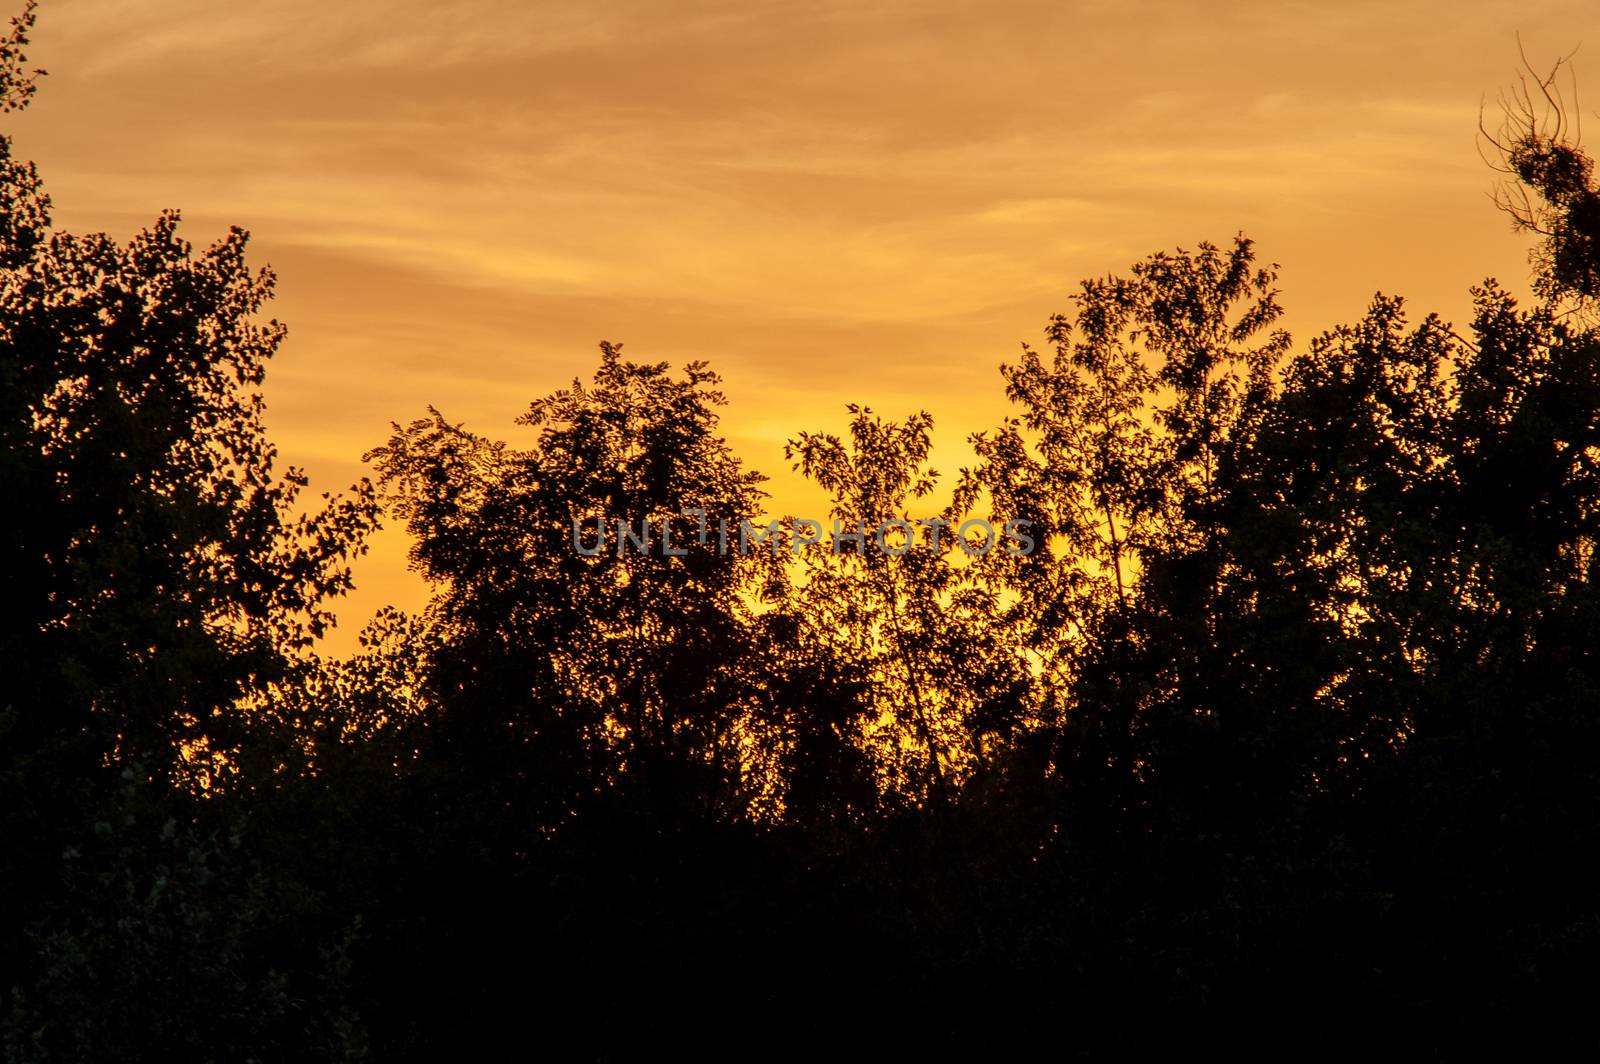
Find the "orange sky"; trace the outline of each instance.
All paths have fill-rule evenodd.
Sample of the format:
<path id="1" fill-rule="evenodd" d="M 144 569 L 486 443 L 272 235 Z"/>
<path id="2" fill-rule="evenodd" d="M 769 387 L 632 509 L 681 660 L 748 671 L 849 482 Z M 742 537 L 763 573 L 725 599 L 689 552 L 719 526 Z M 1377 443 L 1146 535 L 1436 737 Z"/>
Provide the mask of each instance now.
<path id="1" fill-rule="evenodd" d="M 286 462 L 306 466 L 320 492 L 360 477 L 359 455 L 431 403 L 481 433 L 521 441 L 512 420 L 535 397 L 591 371 L 602 338 L 640 359 L 708 359 L 726 378 L 726 435 L 749 464 L 775 476 L 773 508 L 807 514 L 821 505 L 786 472 L 781 442 L 801 429 L 841 429 L 849 400 L 895 417 L 923 407 L 937 419 L 936 465 L 953 474 L 968 435 L 1006 412 L 996 365 L 1040 333 L 1079 277 L 1122 269 L 1150 251 L 1248 233 L 1281 266 L 1288 324 L 1298 339 L 1359 314 L 1376 288 L 1461 319 L 1470 285 L 1489 273 L 1525 289 L 1527 243 L 1488 202 L 1494 178 L 1473 149 L 1479 106 L 1515 75 L 1518 31 L 1530 57 L 1545 65 L 1600 29 L 1594 1 L 1375 3 L 666 3 L 365 0 L 44 0 L 30 58 L 52 71 L 31 110 L 7 119 L 19 155 L 39 162 L 61 226 L 127 235 L 168 206 L 184 210 L 188 239 L 204 245 L 234 222 L 254 232 L 255 262 L 274 266 L 289 339 L 268 375 L 269 426 Z M 332 646 L 342 650 L 378 604 L 420 605 L 421 584 L 405 571 L 403 535 L 391 530 L 378 538 Z M 1600 62 L 1580 50 L 1574 65 L 1600 100 Z"/>

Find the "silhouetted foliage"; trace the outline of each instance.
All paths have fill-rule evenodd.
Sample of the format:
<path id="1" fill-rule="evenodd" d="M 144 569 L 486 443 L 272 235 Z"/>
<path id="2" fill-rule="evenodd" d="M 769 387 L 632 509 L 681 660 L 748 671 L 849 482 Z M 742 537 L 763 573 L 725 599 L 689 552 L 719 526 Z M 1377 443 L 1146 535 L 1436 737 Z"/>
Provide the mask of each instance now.
<path id="1" fill-rule="evenodd" d="M 719 380 L 705 365 L 632 362 L 606 342 L 593 376 L 532 402 L 512 444 L 477 435 L 431 408 L 366 456 L 380 480 L 302 513 L 303 474 L 276 474 L 258 390 L 284 328 L 260 318 L 273 278 L 247 269 L 240 230 L 197 254 L 168 214 L 127 243 L 55 230 L 38 174 L 0 138 L 0 488 L 14 504 L 0 534 L 0 883 L 0 1040 L 8 1059 L 381 1059 L 459 1056 L 512 1039 L 601 1057 L 759 1022 L 780 1053 L 869 1015 L 897 1049 L 1020 1030 L 1191 1005 L 1323 1009 L 1343 1023 L 1518 1005 L 1585 1006 L 1600 935 L 1587 861 L 1600 839 L 1600 334 L 1575 307 L 1594 295 L 1591 161 L 1523 90 L 1499 145 L 1526 198 L 1512 213 L 1548 238 L 1528 304 L 1486 280 L 1462 330 L 1380 292 L 1362 317 L 1296 346 L 1280 328 L 1275 273 L 1246 238 L 1146 257 L 1124 274 L 1087 280 L 1001 377 L 1016 414 L 972 439 L 976 459 L 935 514 L 931 415 L 891 420 L 852 404 L 844 432 L 798 431 L 785 457 L 831 497 L 829 523 L 761 516 L 762 484 L 718 434 Z M 381 502 L 405 525 L 433 598 L 417 617 L 381 610 L 344 660 L 315 652 Z M 0 47 L 2 109 L 28 104 L 31 2 Z M 1034 548 L 975 550 L 967 520 L 981 516 Z"/>
<path id="2" fill-rule="evenodd" d="M 1493 133 L 1479 129 L 1498 157 L 1497 168 L 1511 177 L 1496 194 L 1496 204 L 1512 218 L 1515 227 L 1543 237 L 1533 256 L 1536 291 L 1548 298 L 1571 296 L 1585 303 L 1600 296 L 1600 190 L 1594 182 L 1592 157 L 1581 148 L 1577 117 L 1567 111 L 1576 105 L 1576 82 L 1570 82 L 1571 104 L 1565 99 L 1560 75 L 1571 56 L 1556 61 L 1548 73 L 1541 75 L 1524 59 L 1525 75 L 1501 97 L 1502 125 Z"/>
<path id="3" fill-rule="evenodd" d="M 389 445 L 370 454 L 414 536 L 413 556 L 422 572 L 442 587 L 429 615 L 439 638 L 429 672 L 439 704 L 435 727 L 510 774 L 532 773 L 543 787 L 565 777 L 573 788 L 540 814 L 556 823 L 599 788 L 631 794 L 645 808 L 664 811 L 684 801 L 703 817 L 739 819 L 771 798 L 749 757 L 763 724 L 753 655 L 759 654 L 760 629 L 738 592 L 757 576 L 755 558 L 720 552 L 711 536 L 700 541 L 700 520 L 734 523 L 755 511 L 760 476 L 743 471 L 715 430 L 716 377 L 696 364 L 680 382 L 663 365 L 630 364 L 608 343 L 592 387 L 578 383 L 533 404 L 520 423 L 539 432 L 532 449 L 520 452 L 475 436 L 437 414 L 397 430 Z M 667 556 L 658 542 L 647 554 L 618 544 L 617 521 L 647 540 L 670 521 L 683 556 Z"/>
<path id="4" fill-rule="evenodd" d="M 273 279 L 244 265 L 246 235 L 237 229 L 198 255 L 177 233 L 178 216 L 169 212 L 125 245 L 99 234 L 76 236 L 50 227 L 50 206 L 33 166 L 12 159 L 9 140 L 0 141 L 0 493 L 11 502 L 0 536 L 0 677 L 1 877 L 9 889 L 0 987 L 24 982 L 3 1007 L 8 1055 L 83 1058 L 197 1040 L 211 1051 L 269 1044 L 285 1010 L 318 953 L 299 939 L 276 969 L 246 942 L 291 918 L 284 884 L 231 842 L 241 811 L 184 801 L 184 792 L 260 784 L 271 775 L 282 738 L 253 720 L 249 701 L 289 671 L 330 621 L 325 600 L 349 587 L 349 562 L 376 516 L 370 487 L 296 517 L 302 474 L 274 475 L 258 389 L 283 327 L 255 320 Z M 22 73 L 31 4 L 4 45 L 0 92 L 8 107 L 26 106 L 34 86 Z"/>

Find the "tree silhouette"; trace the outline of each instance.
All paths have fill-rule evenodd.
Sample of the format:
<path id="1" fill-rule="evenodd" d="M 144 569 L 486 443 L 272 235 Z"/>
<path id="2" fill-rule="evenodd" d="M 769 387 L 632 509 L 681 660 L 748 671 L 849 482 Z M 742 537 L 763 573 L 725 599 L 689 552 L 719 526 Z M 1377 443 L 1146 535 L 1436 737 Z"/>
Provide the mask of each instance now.
<path id="1" fill-rule="evenodd" d="M 1567 114 L 1577 104 L 1575 79 L 1564 92 L 1561 73 L 1571 56 L 1557 60 L 1546 74 L 1540 75 L 1523 55 L 1524 75 L 1499 98 L 1503 118 L 1500 127 L 1492 134 L 1480 124 L 1480 133 L 1496 154 L 1496 168 L 1511 178 L 1496 192 L 1495 203 L 1512 218 L 1515 227 L 1543 237 L 1533 256 L 1536 288 L 1548 299 L 1567 295 L 1585 303 L 1600 295 L 1600 189 L 1594 184 L 1592 159 L 1581 147 L 1577 117 Z"/>
<path id="2" fill-rule="evenodd" d="M 761 476 L 745 471 L 715 432 L 716 376 L 696 363 L 677 381 L 662 364 L 628 363 L 615 345 L 605 344 L 592 387 L 579 383 L 534 402 L 520 423 L 539 432 L 533 448 L 521 452 L 473 435 L 438 415 L 414 422 L 370 455 L 415 538 L 414 559 L 442 589 L 430 613 L 442 643 L 433 660 L 433 684 L 442 703 L 440 723 L 494 758 L 531 743 L 549 778 L 567 777 L 579 791 L 640 789 L 644 806 L 666 810 L 678 802 L 704 802 L 716 816 L 744 816 L 768 785 L 759 766 L 747 761 L 751 729 L 760 727 L 751 675 L 741 656 L 752 653 L 756 632 L 740 593 L 759 576 L 760 557 L 721 550 L 714 528 L 734 528 L 755 510 Z M 622 541 L 617 522 L 636 538 Z"/>
<path id="3" fill-rule="evenodd" d="M 39 175 L 0 141 L 0 490 L 12 504 L 0 535 L 0 819 L 5 843 L 0 872 L 9 890 L 0 987 L 36 977 L 33 991 L 13 996 L 7 1054 L 49 1049 L 71 1056 L 108 1053 L 145 1033 L 161 1044 L 203 1020 L 248 1041 L 264 1036 L 289 985 L 264 971 L 244 941 L 274 920 L 278 886 L 219 838 L 221 806 L 201 812 L 178 801 L 184 789 L 223 790 L 269 778 L 281 737 L 257 726 L 249 706 L 272 679 L 283 676 L 331 621 L 326 600 L 350 587 L 349 564 L 377 515 L 369 487 L 296 517 L 302 473 L 275 474 L 258 389 L 284 329 L 257 319 L 273 278 L 245 265 L 246 233 L 237 229 L 200 253 L 178 236 L 178 215 L 170 211 L 128 242 L 55 230 Z M 22 52 L 35 17 L 30 3 L 0 50 L 0 96 L 8 110 L 26 106 L 35 88 Z M 181 963 L 190 974 L 165 985 L 145 980 L 129 991 L 91 991 L 99 979 L 118 984 L 111 958 L 134 973 Z"/>
<path id="4" fill-rule="evenodd" d="M 1155 1014 L 1174 1006 L 1321 1007 L 1344 1019 L 1540 1003 L 1582 1015 L 1600 936 L 1586 862 L 1600 840 L 1600 552 L 1600 335 L 1593 322 L 1593 166 L 1565 122 L 1557 67 L 1519 86 L 1495 144 L 1519 193 L 1501 203 L 1544 239 L 1529 302 L 1486 280 L 1461 329 L 1380 292 L 1360 318 L 1295 346 L 1280 328 L 1275 274 L 1247 239 L 1148 256 L 1121 274 L 1087 280 L 1001 377 L 1017 413 L 972 440 L 977 458 L 935 515 L 931 415 L 886 420 L 853 403 L 844 433 L 798 431 L 785 457 L 831 497 L 827 519 L 757 516 L 765 493 L 719 433 L 720 380 L 705 364 L 636 363 L 605 342 L 593 374 L 530 404 L 518 446 L 473 433 L 432 408 L 366 455 L 380 481 L 301 512 L 302 473 L 277 473 L 258 393 L 284 327 L 261 319 L 273 276 L 247 268 L 242 230 L 196 252 L 170 212 L 128 242 L 56 230 L 39 175 L 0 138 L 0 488 L 14 504 L 0 532 L 0 1042 L 8 1059 L 376 1059 L 459 1056 L 512 1036 L 600 1057 L 633 1053 L 695 1022 L 717 1032 L 777 1015 L 794 1044 L 838 1014 L 890 1017 L 897 1048 L 1021 1030 L 1029 1016 Z M 345 659 L 316 652 L 381 503 L 406 526 L 433 598 L 417 617 L 381 610 Z M 26 66 L 31 2 L 0 44 L 0 111 L 27 106 L 39 74 Z"/>

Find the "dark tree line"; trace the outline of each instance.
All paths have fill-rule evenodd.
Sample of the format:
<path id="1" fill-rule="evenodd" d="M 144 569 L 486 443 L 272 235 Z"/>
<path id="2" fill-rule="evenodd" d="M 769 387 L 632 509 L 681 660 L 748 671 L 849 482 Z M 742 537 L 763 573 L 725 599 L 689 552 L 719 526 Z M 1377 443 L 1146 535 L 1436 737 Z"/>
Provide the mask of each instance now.
<path id="1" fill-rule="evenodd" d="M 169 212 L 128 243 L 56 230 L 37 172 L 0 148 L 0 766 L 0 1045 L 12 1060 L 405 1058 L 459 1055 L 481 1040 L 600 1056 L 656 1043 L 705 1043 L 722 1053 L 780 1053 L 866 1020 L 889 1046 L 1043 1030 L 1074 1044 L 1108 1014 L 1163 1018 L 1191 1006 L 1448 1019 L 1534 1003 L 1579 1014 L 1592 995 L 1600 922 L 1590 865 L 1600 834 L 1600 337 L 1593 314 L 1600 230 L 1590 161 L 1559 126 L 1520 121 L 1514 111 L 1496 143 L 1524 198 L 1518 222 L 1544 232 L 1532 304 L 1486 281 L 1462 330 L 1380 294 L 1362 318 L 1297 346 L 1280 328 L 1274 273 L 1247 239 L 1151 256 L 1121 274 L 1084 281 L 1035 347 L 1000 369 L 1016 415 L 973 439 L 977 456 L 937 515 L 929 415 L 891 421 L 852 405 L 846 434 L 799 432 L 787 457 L 833 498 L 831 519 L 914 524 L 901 552 L 723 550 L 713 534 L 761 511 L 761 482 L 718 436 L 719 380 L 707 367 L 634 362 L 606 343 L 594 377 L 531 403 L 515 445 L 478 436 L 433 409 L 366 456 L 377 478 L 306 508 L 300 471 L 277 472 L 258 390 L 284 327 L 260 318 L 273 278 L 246 265 L 242 231 L 197 251 Z M 420 617 L 384 610 L 343 661 L 315 652 L 365 539 L 384 513 L 405 524 L 434 597 Z M 572 527 L 601 520 L 670 529 L 678 553 L 573 549 Z M 1029 521 L 1038 550 L 977 555 L 950 546 L 968 517 Z M 31 2 L 0 46 L 4 110 L 28 104 Z"/>

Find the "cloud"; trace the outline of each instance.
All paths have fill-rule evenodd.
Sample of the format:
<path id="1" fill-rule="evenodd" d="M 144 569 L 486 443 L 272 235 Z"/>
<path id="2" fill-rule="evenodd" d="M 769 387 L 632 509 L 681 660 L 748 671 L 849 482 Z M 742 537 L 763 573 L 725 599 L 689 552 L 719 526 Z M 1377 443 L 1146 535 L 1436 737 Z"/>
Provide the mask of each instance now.
<path id="1" fill-rule="evenodd" d="M 1116 270 L 1152 250 L 1250 231 L 1284 266 L 1304 314 L 1357 310 L 1377 285 L 1409 284 L 1424 300 L 1443 299 L 1487 271 L 1520 278 L 1522 248 L 1486 203 L 1492 178 L 1471 150 L 1480 101 L 1514 73 L 1517 29 L 1534 55 L 1568 51 L 1592 16 L 1577 0 L 1494 4 L 1066 3 L 488 2 L 274 0 L 246 6 L 188 0 L 52 0 L 41 13 L 34 58 L 52 70 L 37 104 L 14 124 L 19 152 L 39 160 L 64 225 L 126 233 L 165 206 L 181 206 L 197 243 L 234 221 L 248 226 L 279 268 L 291 339 L 268 387 L 275 431 L 288 458 L 347 473 L 333 456 L 361 454 L 387 422 L 438 400 L 491 432 L 530 398 L 588 369 L 596 339 L 625 339 L 641 357 L 709 357 L 728 375 L 730 435 L 767 449 L 757 463 L 773 471 L 780 438 L 861 398 L 896 412 L 927 406 L 956 440 L 1000 410 L 993 366 L 1060 309 L 1076 278 Z"/>

